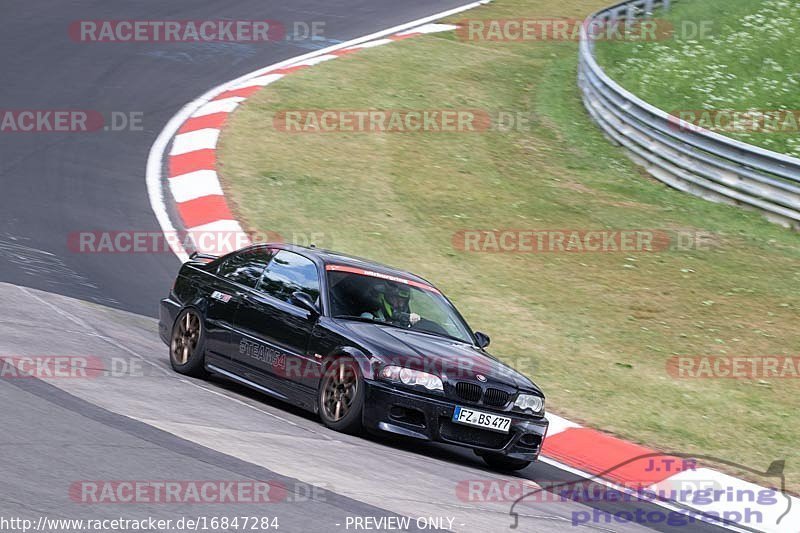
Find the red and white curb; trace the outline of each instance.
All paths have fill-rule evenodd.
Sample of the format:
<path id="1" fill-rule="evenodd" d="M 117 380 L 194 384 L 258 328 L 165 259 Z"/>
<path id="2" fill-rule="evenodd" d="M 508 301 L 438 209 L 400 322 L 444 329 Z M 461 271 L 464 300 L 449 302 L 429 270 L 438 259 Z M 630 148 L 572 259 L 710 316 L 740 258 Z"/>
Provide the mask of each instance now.
<path id="1" fill-rule="evenodd" d="M 480 0 L 342 43 L 270 65 L 214 88 L 182 108 L 167 124 L 157 137 L 149 153 L 146 169 L 146 184 L 151 207 L 173 251 L 182 262 L 188 260 L 188 252 L 181 239 L 171 238 L 178 234 L 174 218 L 182 234 L 189 231 L 188 237 L 212 237 L 234 233 L 240 236 L 239 246 L 247 242 L 240 224 L 233 218 L 216 175 L 216 161 L 215 152 L 220 130 L 227 116 L 254 92 L 293 71 L 341 56 L 359 49 L 382 45 L 426 31 L 442 31 L 443 25 L 432 24 L 439 20 L 485 4 L 491 0 Z M 215 246 L 210 250 L 201 242 L 191 242 L 191 249 L 199 251 L 218 251 Z"/>
<path id="2" fill-rule="evenodd" d="M 182 225 L 197 251 L 222 255 L 249 243 L 248 237 L 232 214 L 224 196 L 216 170 L 216 149 L 221 131 L 230 115 L 248 98 L 268 85 L 294 72 L 365 49 L 382 45 L 424 34 L 455 30 L 456 26 L 441 24 L 430 23 L 378 39 L 338 49 L 311 58 L 301 59 L 253 76 L 226 87 L 210 100 L 202 105 L 181 125 L 172 141 L 167 164 L 167 185 Z M 220 235 L 235 235 L 236 239 L 219 239 Z"/>
<path id="3" fill-rule="evenodd" d="M 258 91 L 291 73 L 368 48 L 379 46 L 423 34 L 454 30 L 455 26 L 434 23 L 435 21 L 489 2 L 482 0 L 448 11 L 266 67 L 213 89 L 181 110 L 161 133 L 151 149 L 147 167 L 147 183 L 151 204 L 163 231 L 168 234 L 176 232 L 166 204 L 173 206 L 179 220 L 178 224 L 193 240 L 195 251 L 218 254 L 225 253 L 249 243 L 248 237 L 228 206 L 217 173 L 216 150 L 221 131 L 230 115 L 248 98 Z M 776 502 L 750 501 L 728 498 L 728 494 L 759 494 L 763 487 L 702 467 L 693 467 L 681 458 L 663 454 L 574 423 L 552 414 L 547 414 L 550 426 L 542 451 L 541 461 L 623 492 L 650 492 L 656 494 L 674 494 L 671 499 L 650 501 L 667 509 L 738 531 L 800 532 L 800 500 L 777 493 Z M 741 528 L 712 519 L 743 515 L 745 507 L 762 518 L 756 522 L 740 522 Z M 182 243 L 168 239 L 180 261 L 188 261 L 188 254 Z M 224 241 L 221 248 L 216 237 L 204 242 L 203 235 L 238 235 L 233 244 Z M 725 491 L 724 497 L 696 497 L 708 490 Z"/>

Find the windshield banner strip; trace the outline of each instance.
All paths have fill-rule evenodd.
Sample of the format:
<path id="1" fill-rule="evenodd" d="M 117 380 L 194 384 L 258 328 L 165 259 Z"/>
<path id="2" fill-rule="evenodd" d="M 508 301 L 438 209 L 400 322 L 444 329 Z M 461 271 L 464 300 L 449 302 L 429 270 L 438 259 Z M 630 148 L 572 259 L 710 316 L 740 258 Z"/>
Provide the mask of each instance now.
<path id="1" fill-rule="evenodd" d="M 341 265 L 329 264 L 325 266 L 327 271 L 336 271 L 345 272 L 368 276 L 396 282 L 423 289 L 437 294 L 441 294 L 439 290 L 430 285 L 378 272 L 374 271 Z"/>

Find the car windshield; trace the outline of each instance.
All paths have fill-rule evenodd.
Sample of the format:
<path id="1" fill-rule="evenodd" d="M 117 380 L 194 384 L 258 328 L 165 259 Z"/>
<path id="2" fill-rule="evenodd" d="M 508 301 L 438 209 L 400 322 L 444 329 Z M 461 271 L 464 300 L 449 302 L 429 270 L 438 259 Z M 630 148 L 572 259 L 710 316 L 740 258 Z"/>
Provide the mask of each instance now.
<path id="1" fill-rule="evenodd" d="M 474 343 L 469 329 L 449 301 L 436 289 L 424 284 L 369 272 L 355 272 L 359 269 L 338 270 L 336 266 L 329 265 L 328 276 L 333 317 L 370 321 L 446 337 L 469 343 Z"/>

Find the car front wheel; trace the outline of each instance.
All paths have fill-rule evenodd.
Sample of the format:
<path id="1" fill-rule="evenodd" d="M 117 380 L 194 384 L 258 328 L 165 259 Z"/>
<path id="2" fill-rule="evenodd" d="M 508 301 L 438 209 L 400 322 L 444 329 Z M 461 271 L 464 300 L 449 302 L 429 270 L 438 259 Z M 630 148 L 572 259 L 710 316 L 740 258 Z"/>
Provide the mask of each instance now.
<path id="1" fill-rule="evenodd" d="M 353 434 L 360 432 L 362 425 L 362 415 L 364 400 L 364 383 L 358 365 L 350 358 L 338 358 L 329 365 L 323 377 L 319 391 L 318 401 L 319 413 L 326 426 L 340 432 Z"/>

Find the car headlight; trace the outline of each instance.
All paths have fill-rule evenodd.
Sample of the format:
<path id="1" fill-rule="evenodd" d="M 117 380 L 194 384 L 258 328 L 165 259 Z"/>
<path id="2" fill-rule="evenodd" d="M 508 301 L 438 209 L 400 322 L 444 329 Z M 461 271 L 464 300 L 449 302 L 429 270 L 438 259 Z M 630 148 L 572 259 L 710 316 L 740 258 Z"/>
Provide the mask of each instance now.
<path id="1" fill-rule="evenodd" d="M 522 411 L 528 411 L 534 414 L 538 414 L 544 410 L 544 398 L 535 395 L 527 394 L 519 394 L 514 404 L 514 407 Z"/>
<path id="2" fill-rule="evenodd" d="M 438 376 L 428 373 L 407 368 L 395 366 L 386 366 L 381 370 L 380 375 L 382 378 L 409 386 L 420 386 L 432 391 L 443 391 L 443 385 L 441 380 Z"/>

